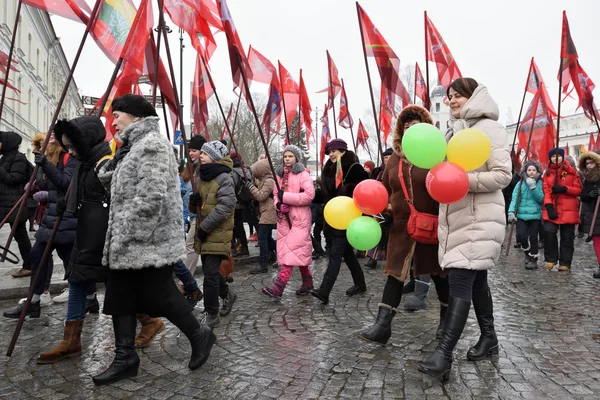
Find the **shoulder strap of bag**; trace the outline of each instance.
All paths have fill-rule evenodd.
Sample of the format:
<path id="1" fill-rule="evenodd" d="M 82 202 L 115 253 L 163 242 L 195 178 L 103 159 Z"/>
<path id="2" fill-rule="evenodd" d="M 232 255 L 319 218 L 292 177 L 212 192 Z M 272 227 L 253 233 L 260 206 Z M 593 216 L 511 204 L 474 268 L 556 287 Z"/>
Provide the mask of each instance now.
<path id="1" fill-rule="evenodd" d="M 412 200 L 409 195 L 404 181 L 403 170 L 403 161 L 401 158 L 399 164 L 398 168 L 398 172 L 399 180 L 404 193 L 405 199 L 409 206 L 411 213 L 417 212 L 416 211 L 416 210 L 412 203 Z"/>

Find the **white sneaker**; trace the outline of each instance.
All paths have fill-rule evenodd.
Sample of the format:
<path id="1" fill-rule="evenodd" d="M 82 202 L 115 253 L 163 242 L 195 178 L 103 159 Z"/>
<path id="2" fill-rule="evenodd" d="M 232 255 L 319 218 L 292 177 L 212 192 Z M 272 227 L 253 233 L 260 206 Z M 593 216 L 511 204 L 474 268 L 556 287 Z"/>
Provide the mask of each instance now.
<path id="1" fill-rule="evenodd" d="M 68 288 L 64 288 L 60 295 L 54 297 L 53 300 L 54 302 L 59 303 L 63 303 L 68 301 L 69 291 L 69 289 Z"/>
<path id="2" fill-rule="evenodd" d="M 54 304 L 53 303 L 53 300 L 50 295 L 50 294 L 43 293 L 40 297 L 40 306 L 43 307 Z M 18 304 L 23 304 L 26 302 L 26 298 L 23 298 L 19 300 Z"/>

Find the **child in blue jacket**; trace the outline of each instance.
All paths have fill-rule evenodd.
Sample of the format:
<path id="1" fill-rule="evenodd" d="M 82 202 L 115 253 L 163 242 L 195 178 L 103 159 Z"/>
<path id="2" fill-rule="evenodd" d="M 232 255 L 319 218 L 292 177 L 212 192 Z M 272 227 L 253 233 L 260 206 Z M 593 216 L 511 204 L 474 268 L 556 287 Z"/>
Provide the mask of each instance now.
<path id="1" fill-rule="evenodd" d="M 521 180 L 515 187 L 512 194 L 512 200 L 509 207 L 508 219 L 510 224 L 516 222 L 517 234 L 517 238 L 525 255 L 525 267 L 529 270 L 533 270 L 538 268 L 537 262 L 538 258 L 538 235 L 542 217 L 542 207 L 544 195 L 540 178 L 542 173 L 540 164 L 534 161 L 528 161 L 523 167 L 521 171 Z M 519 198 L 517 207 L 517 197 Z"/>

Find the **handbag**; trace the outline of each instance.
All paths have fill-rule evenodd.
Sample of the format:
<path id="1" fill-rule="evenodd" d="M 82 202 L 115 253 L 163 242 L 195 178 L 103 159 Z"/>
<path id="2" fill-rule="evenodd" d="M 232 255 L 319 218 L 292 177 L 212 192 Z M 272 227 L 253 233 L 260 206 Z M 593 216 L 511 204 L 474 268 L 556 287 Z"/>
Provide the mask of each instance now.
<path id="1" fill-rule="evenodd" d="M 403 162 L 401 159 L 398 168 L 399 171 L 398 176 L 404 193 L 405 199 L 410 209 L 410 216 L 407 225 L 407 232 L 412 239 L 419 243 L 428 244 L 438 244 L 438 216 L 433 214 L 423 213 L 416 210 L 413 204 L 413 200 L 409 196 L 404 180 L 402 169 L 403 169 Z"/>

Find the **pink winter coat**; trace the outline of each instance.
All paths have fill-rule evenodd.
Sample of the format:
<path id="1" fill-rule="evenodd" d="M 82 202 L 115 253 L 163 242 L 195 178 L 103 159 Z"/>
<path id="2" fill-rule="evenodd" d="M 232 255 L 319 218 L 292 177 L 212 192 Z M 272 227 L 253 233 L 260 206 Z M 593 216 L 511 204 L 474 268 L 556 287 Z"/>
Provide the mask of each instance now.
<path id="1" fill-rule="evenodd" d="M 277 232 L 277 259 L 279 265 L 302 266 L 309 266 L 312 262 L 312 244 L 310 232 L 312 220 L 310 205 L 315 195 L 315 189 L 311 176 L 301 163 L 296 163 L 292 168 L 288 178 L 288 185 L 283 197 L 283 203 L 290 206 L 289 216 L 291 223 L 291 229 L 286 218 L 282 213 L 278 213 Z M 277 180 L 281 188 L 282 182 L 283 168 L 279 167 L 277 173 Z M 279 202 L 277 186 L 274 190 L 274 203 L 276 208 Z"/>

